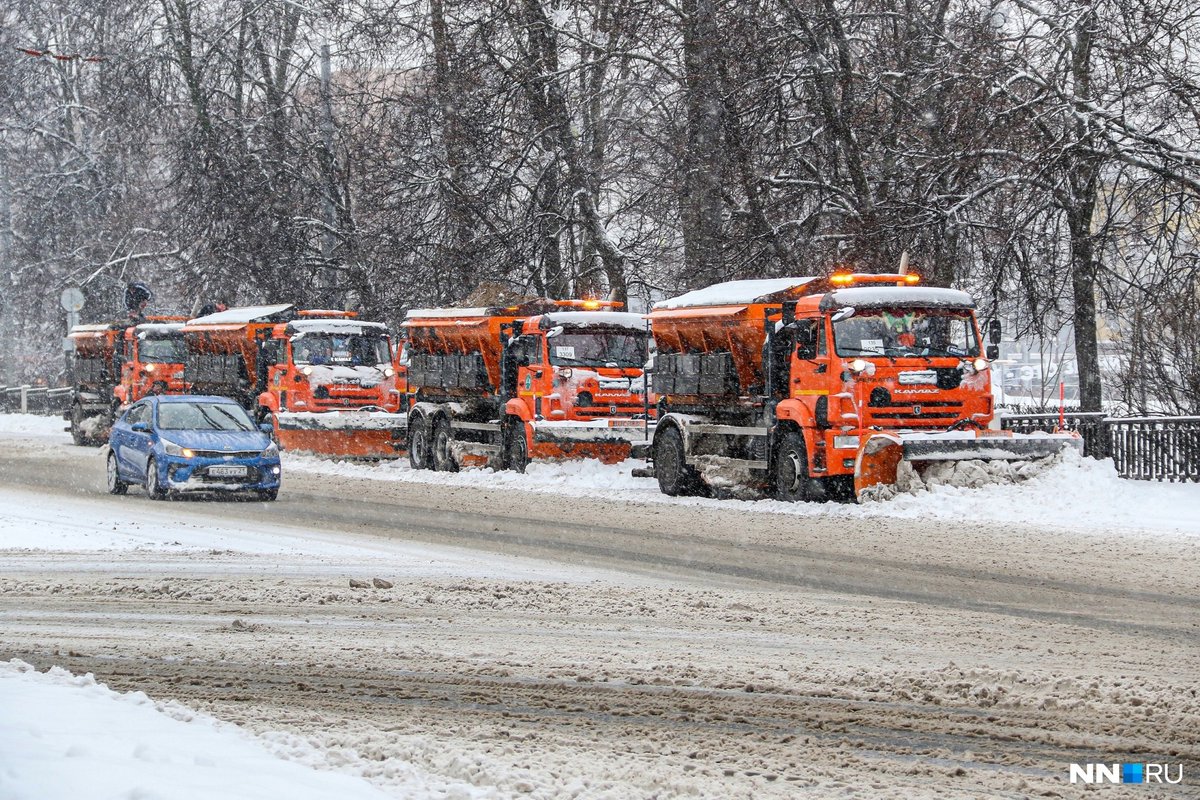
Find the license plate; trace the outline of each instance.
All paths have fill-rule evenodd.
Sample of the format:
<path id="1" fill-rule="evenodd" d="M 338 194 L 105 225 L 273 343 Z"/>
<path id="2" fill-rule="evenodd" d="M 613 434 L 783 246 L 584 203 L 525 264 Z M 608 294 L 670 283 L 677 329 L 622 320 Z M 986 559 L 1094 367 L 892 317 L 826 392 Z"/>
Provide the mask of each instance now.
<path id="1" fill-rule="evenodd" d="M 208 475 L 215 477 L 244 477 L 247 473 L 247 467 L 240 465 L 233 465 L 231 466 L 212 466 L 208 468 Z"/>

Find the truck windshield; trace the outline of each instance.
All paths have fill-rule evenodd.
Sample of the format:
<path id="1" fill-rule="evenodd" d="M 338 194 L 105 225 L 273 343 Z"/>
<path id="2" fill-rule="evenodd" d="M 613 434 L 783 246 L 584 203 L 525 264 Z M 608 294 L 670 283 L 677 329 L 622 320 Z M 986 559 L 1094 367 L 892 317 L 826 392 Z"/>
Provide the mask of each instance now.
<path id="1" fill-rule="evenodd" d="M 139 340 L 138 355 L 140 361 L 152 363 L 183 363 L 186 358 L 187 349 L 183 337 L 173 337 L 169 338 L 143 338 Z"/>
<path id="2" fill-rule="evenodd" d="M 577 331 L 562 333 L 549 339 L 550 364 L 558 366 L 623 367 L 643 367 L 647 357 L 647 335 L 632 331 Z"/>
<path id="3" fill-rule="evenodd" d="M 324 365 L 381 367 L 389 365 L 391 361 L 390 341 L 384 336 L 371 336 L 358 334 L 304 333 L 292 338 L 293 362 L 298 365 Z"/>
<path id="4" fill-rule="evenodd" d="M 859 309 L 840 317 L 833 324 L 836 353 L 840 356 L 929 357 L 974 357 L 979 355 L 979 347 L 972 315 L 968 312 L 939 309 L 897 308 L 893 309 Z"/>
<path id="5" fill-rule="evenodd" d="M 255 428 L 247 413 L 239 406 L 231 403 L 198 402 L 192 403 L 181 403 L 160 403 L 158 411 L 158 427 L 162 430 L 206 430 L 249 431 Z"/>

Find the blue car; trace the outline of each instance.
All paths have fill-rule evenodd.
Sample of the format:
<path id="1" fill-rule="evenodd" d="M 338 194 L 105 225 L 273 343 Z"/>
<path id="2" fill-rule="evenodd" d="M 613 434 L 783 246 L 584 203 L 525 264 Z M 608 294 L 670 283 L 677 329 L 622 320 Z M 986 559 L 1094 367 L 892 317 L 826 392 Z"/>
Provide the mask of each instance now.
<path id="1" fill-rule="evenodd" d="M 209 396 L 149 396 L 127 408 L 111 428 L 107 458 L 107 483 L 110 494 L 124 494 L 131 484 L 143 485 L 152 499 L 160 500 L 174 494 L 188 492 L 230 492 L 249 493 L 269 502 L 277 499 L 281 478 L 279 449 L 268 434 L 270 424 L 259 427 L 239 404 L 228 398 Z"/>

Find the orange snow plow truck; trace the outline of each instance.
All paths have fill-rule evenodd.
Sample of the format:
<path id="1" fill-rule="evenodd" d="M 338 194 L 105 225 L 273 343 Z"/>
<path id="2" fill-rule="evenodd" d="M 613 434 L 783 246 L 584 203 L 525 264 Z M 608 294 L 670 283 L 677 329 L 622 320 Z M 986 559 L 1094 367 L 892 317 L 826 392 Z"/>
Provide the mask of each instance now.
<path id="1" fill-rule="evenodd" d="M 74 326 L 68 335 L 73 347 L 73 374 L 74 396 L 71 408 L 66 414 L 74 442 L 79 445 L 98 445 L 105 442 L 113 420 L 120 409 L 150 394 L 180 393 L 187 390 L 183 377 L 184 344 L 181 332 L 183 317 L 152 317 L 153 322 L 134 324 L 123 322 Z"/>
<path id="2" fill-rule="evenodd" d="M 233 397 L 261 420 L 272 419 L 280 445 L 285 449 L 333 457 L 388 458 L 403 455 L 407 417 L 400 412 L 403 389 L 398 386 L 390 338 L 383 323 L 359 321 L 349 312 L 296 310 L 290 303 L 229 309 L 189 321 L 181 330 L 187 347 L 185 378 L 194 393 Z"/>
<path id="3" fill-rule="evenodd" d="M 643 317 L 610 309 L 617 304 L 605 301 L 556 301 L 540 299 L 506 307 L 410 310 L 404 323 L 408 342 L 409 458 L 413 468 L 455 471 L 461 466 L 490 464 L 522 472 L 531 459 L 581 457 L 612 463 L 628 458 L 633 442 L 644 441 L 654 429 L 642 379 L 649 337 Z"/>
<path id="4" fill-rule="evenodd" d="M 1075 434 L 1019 434 L 989 429 L 994 416 L 989 371 L 970 296 L 960 291 L 919 286 L 918 275 L 910 274 L 845 274 L 723 283 L 656 303 L 649 316 L 657 349 L 652 388 L 660 397 L 656 431 L 651 449 L 652 472 L 667 495 L 699 494 L 719 486 L 749 486 L 788 501 L 828 498 L 845 499 L 887 495 L 904 468 L 919 474 L 940 462 L 1040 459 L 1083 444 Z"/>

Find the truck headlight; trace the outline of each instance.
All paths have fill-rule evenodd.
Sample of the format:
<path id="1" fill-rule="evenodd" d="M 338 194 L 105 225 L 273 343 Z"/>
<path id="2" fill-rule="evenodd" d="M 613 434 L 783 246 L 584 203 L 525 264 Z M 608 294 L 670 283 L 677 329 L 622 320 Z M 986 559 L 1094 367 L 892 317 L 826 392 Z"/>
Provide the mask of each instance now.
<path id="1" fill-rule="evenodd" d="M 301 369 L 301 371 L 306 377 L 312 374 L 313 370 L 311 366 L 306 366 Z"/>
<path id="2" fill-rule="evenodd" d="M 152 364 L 145 364 L 143 367 L 144 371 L 148 373 L 152 373 L 156 370 L 156 365 L 151 363 Z"/>
<path id="3" fill-rule="evenodd" d="M 384 368 L 383 373 L 385 377 L 391 377 L 395 375 L 395 370 L 389 366 Z"/>
<path id="4" fill-rule="evenodd" d="M 983 356 L 972 360 L 964 360 L 961 365 L 965 373 L 970 374 L 976 374 L 984 371 L 989 368 L 989 363 Z"/>
<path id="5" fill-rule="evenodd" d="M 863 359 L 859 358 L 850 362 L 849 367 L 850 371 L 855 374 L 859 374 L 867 370 L 871 363 Z"/>

